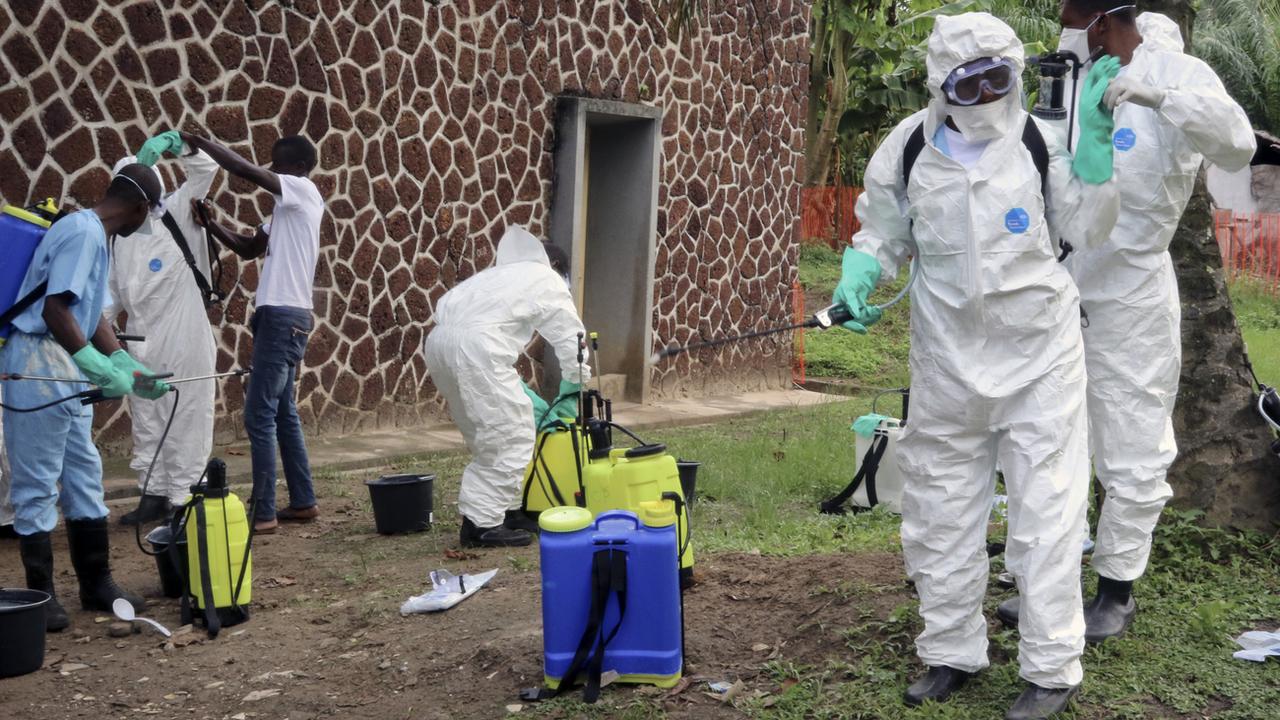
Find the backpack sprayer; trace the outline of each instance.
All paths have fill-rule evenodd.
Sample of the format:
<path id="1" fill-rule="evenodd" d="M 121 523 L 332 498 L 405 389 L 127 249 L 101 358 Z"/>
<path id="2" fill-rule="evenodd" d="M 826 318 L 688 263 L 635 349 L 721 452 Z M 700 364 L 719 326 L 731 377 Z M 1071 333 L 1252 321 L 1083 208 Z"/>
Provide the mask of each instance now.
<path id="1" fill-rule="evenodd" d="M 1100 49 L 1086 60 L 1081 60 L 1074 52 L 1061 51 L 1030 57 L 1028 63 L 1039 67 L 1041 75 L 1036 104 L 1030 112 L 1038 118 L 1053 121 L 1068 120 L 1067 147 L 1072 148 L 1076 110 L 1076 92 L 1082 71 L 1085 66 L 1101 57 L 1104 52 Z M 1068 106 L 1066 92 L 1066 76 L 1070 73 L 1072 82 L 1070 102 Z"/>
<path id="2" fill-rule="evenodd" d="M 845 306 L 837 303 L 820 310 L 804 322 L 708 341 L 681 346 L 671 346 L 655 353 L 650 358 L 650 364 L 656 364 L 665 358 L 689 352 L 776 334 L 803 329 L 826 329 L 853 320 L 853 316 Z M 917 279 L 919 272 L 919 259 L 913 259 L 908 280 L 901 291 L 888 302 L 873 306 L 883 311 L 890 308 L 902 301 L 907 295 Z"/>

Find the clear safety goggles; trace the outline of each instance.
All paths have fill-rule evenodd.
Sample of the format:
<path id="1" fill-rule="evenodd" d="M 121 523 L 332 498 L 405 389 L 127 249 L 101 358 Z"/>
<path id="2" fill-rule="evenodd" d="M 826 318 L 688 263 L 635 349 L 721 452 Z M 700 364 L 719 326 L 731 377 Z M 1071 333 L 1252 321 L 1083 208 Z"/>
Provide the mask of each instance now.
<path id="1" fill-rule="evenodd" d="M 1017 68 L 1012 60 L 999 57 L 988 57 L 968 62 L 954 70 L 943 83 L 942 90 L 952 104 L 963 106 L 970 106 L 978 104 L 985 90 L 1002 97 L 1012 91 L 1018 79 Z"/>

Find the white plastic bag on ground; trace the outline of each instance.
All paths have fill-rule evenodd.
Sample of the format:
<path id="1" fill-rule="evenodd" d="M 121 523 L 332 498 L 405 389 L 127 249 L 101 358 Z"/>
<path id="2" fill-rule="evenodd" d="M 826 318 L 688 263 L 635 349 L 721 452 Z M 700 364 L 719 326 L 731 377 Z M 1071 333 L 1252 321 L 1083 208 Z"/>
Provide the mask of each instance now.
<path id="1" fill-rule="evenodd" d="M 1239 636 L 1236 641 L 1243 649 L 1232 654 L 1235 659 L 1257 662 L 1265 662 L 1269 656 L 1280 656 L 1280 632 L 1248 631 Z"/>
<path id="2" fill-rule="evenodd" d="M 402 616 L 407 616 L 411 614 L 444 611 L 458 604 L 475 593 L 496 575 L 497 569 L 473 575 L 455 575 L 444 569 L 430 572 L 429 577 L 433 588 L 425 594 L 409 598 L 402 606 L 400 610 Z"/>

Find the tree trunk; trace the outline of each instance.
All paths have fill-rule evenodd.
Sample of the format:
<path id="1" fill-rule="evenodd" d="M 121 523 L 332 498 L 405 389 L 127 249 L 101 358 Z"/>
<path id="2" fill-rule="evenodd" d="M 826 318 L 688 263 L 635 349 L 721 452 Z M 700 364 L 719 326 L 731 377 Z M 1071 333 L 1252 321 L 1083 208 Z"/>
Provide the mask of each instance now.
<path id="1" fill-rule="evenodd" d="M 1182 322 L 1183 356 L 1180 387 L 1173 421 L 1180 453 L 1169 474 L 1177 506 L 1202 509 L 1212 524 L 1274 532 L 1280 519 L 1280 460 L 1268 450 L 1273 436 L 1254 408 L 1256 397 L 1246 365 L 1246 351 L 1224 279 L 1220 251 L 1215 238 L 1210 201 L 1202 177 L 1171 245 L 1183 309 Z"/>
<path id="2" fill-rule="evenodd" d="M 833 28 L 831 39 L 831 73 L 826 86 L 827 90 L 826 110 L 818 127 L 807 129 L 809 141 L 806 148 L 804 185 L 810 187 L 825 185 L 828 179 L 840 121 L 848 95 L 848 80 L 845 54 L 847 33 Z M 816 54 L 811 57 L 811 63 L 825 61 Z M 816 92 L 811 85 L 810 92 Z"/>
<path id="3" fill-rule="evenodd" d="M 1171 245 L 1183 308 L 1182 321 L 1183 358 L 1179 392 L 1173 420 L 1180 453 L 1168 476 L 1175 491 L 1175 506 L 1202 509 L 1210 523 L 1273 532 L 1280 521 L 1280 460 L 1269 452 L 1271 433 L 1254 408 L 1255 395 L 1246 366 L 1247 355 L 1225 282 L 1221 254 L 1215 238 L 1211 201 L 1201 177 Z M 1179 23 L 1189 46 L 1194 13 L 1189 0 L 1153 0 L 1139 4 L 1142 11 L 1162 12 Z"/>

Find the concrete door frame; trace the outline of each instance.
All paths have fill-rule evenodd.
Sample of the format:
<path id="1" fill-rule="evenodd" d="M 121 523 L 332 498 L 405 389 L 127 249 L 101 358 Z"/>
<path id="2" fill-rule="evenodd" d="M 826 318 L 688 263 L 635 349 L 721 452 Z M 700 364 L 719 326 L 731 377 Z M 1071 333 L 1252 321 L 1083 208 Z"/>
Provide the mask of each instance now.
<path id="1" fill-rule="evenodd" d="M 649 210 L 643 234 L 650 239 L 646 246 L 646 257 L 639 265 L 645 269 L 643 307 L 645 329 L 643 335 L 643 365 L 639 373 L 640 390 L 634 395 L 643 403 L 649 402 L 651 389 L 651 351 L 655 329 L 653 325 L 653 293 L 656 267 L 658 206 L 662 143 L 661 130 L 663 108 L 588 98 L 560 97 L 557 104 L 556 142 L 553 151 L 556 174 L 553 184 L 548 238 L 568 253 L 571 259 L 570 283 L 579 312 L 583 314 L 586 283 L 585 268 L 588 228 L 588 201 L 589 173 L 588 141 L 590 128 L 604 124 L 645 122 L 651 129 L 652 161 L 650 167 L 651 177 L 642 183 L 649 191 Z"/>

